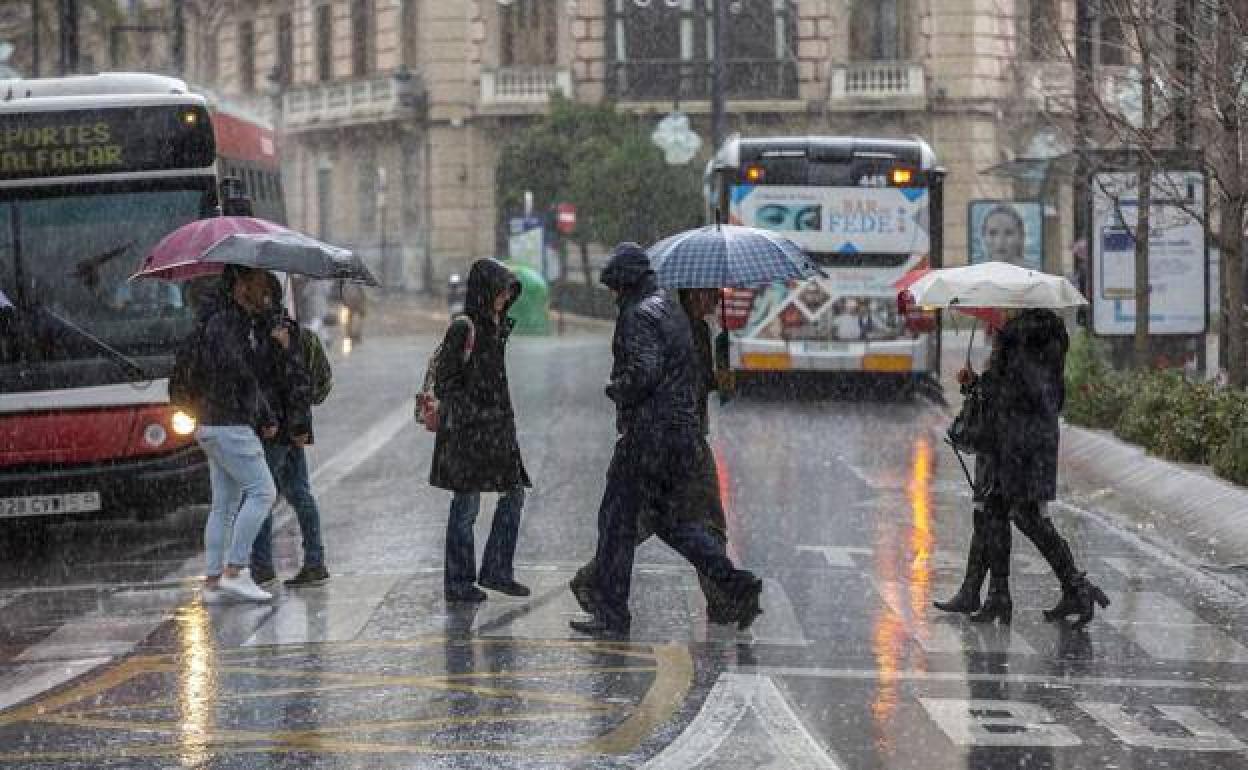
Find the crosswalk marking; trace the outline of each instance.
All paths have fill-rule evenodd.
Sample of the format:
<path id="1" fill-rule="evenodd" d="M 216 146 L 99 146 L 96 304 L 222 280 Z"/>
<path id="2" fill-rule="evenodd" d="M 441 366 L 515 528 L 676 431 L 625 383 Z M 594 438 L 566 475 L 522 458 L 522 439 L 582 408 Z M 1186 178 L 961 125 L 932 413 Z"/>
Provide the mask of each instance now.
<path id="1" fill-rule="evenodd" d="M 352 576 L 336 578 L 325 585 L 290 591 L 286 594 L 274 613 L 244 642 L 243 646 L 316 643 L 354 640 L 397 581 L 397 576 Z"/>

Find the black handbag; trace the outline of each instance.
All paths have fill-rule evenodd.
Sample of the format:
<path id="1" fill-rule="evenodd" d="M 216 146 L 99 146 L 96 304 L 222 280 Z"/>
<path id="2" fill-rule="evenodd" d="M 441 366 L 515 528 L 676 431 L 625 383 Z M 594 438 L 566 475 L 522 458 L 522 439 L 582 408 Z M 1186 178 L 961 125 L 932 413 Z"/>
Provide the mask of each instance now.
<path id="1" fill-rule="evenodd" d="M 996 427 L 991 408 L 988 383 L 985 377 L 981 375 L 963 387 L 964 398 L 961 409 L 946 432 L 949 443 L 957 450 L 971 454 L 988 454 L 996 449 Z"/>

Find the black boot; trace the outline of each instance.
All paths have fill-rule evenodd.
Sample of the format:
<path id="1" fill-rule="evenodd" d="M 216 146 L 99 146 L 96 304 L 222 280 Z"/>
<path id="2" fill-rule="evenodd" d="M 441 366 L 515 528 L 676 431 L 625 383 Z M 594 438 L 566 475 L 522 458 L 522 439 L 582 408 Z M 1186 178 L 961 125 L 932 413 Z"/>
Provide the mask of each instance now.
<path id="1" fill-rule="evenodd" d="M 1063 595 L 1057 606 L 1044 614 L 1047 620 L 1063 620 L 1072 615 L 1078 616 L 1072 626 L 1076 628 L 1081 628 L 1094 619 L 1097 604 L 1104 610 L 1110 605 L 1110 600 L 1100 587 L 1088 581 L 1084 573 L 1079 573 L 1063 590 Z"/>
<path id="2" fill-rule="evenodd" d="M 934 601 L 932 606 L 946 612 L 968 614 L 977 612 L 981 608 L 980 592 L 981 585 L 972 586 L 965 582 L 955 595 L 946 601 Z"/>
<path id="3" fill-rule="evenodd" d="M 1063 589 L 1061 598 L 1056 605 L 1052 608 L 1043 612 L 1044 619 L 1051 622 L 1061 620 L 1070 615 L 1077 614 L 1080 610 L 1080 606 L 1076 591 L 1074 586 L 1069 586 Z"/>
<path id="4" fill-rule="evenodd" d="M 966 571 L 962 585 L 956 594 L 950 600 L 933 602 L 934 607 L 946 612 L 969 614 L 977 611 L 981 608 L 980 593 L 988 571 L 984 514 L 982 506 L 977 506 L 974 515 L 974 527 L 968 551 Z"/>
<path id="5" fill-rule="evenodd" d="M 993 574 L 991 580 L 988 595 L 980 611 L 972 615 L 970 621 L 978 623 L 991 623 L 995 620 L 999 620 L 1004 626 L 1010 624 L 1012 617 L 1012 600 L 1009 593 L 1008 582 L 1008 575 L 1000 576 Z"/>

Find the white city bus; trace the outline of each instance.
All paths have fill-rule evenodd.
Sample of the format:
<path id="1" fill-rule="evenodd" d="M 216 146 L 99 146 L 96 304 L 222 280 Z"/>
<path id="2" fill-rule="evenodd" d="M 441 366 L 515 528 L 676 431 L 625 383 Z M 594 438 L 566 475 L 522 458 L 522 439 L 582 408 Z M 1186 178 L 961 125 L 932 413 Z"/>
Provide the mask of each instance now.
<path id="1" fill-rule="evenodd" d="M 942 173 L 931 148 L 924 141 L 839 137 L 786 137 L 778 138 L 731 138 L 719 150 L 709 171 L 708 202 L 723 221 L 779 231 L 802 247 L 825 271 L 822 277 L 763 289 L 725 291 L 724 326 L 730 331 L 730 363 L 734 370 L 746 372 L 859 372 L 920 378 L 939 373 L 940 343 L 936 316 L 916 310 L 901 315 L 897 302 L 898 288 L 913 272 L 941 265 Z"/>
<path id="2" fill-rule="evenodd" d="M 175 418 L 166 393 L 174 346 L 191 330 L 194 315 L 181 286 L 149 280 L 129 281 L 149 248 L 179 225 L 220 212 L 219 172 L 246 173 L 242 180 L 257 194 L 256 209 L 281 212 L 273 133 L 256 122 L 223 113 L 175 79 L 145 74 L 106 74 L 71 78 L 0 80 L 0 297 L 0 388 L 0 517 L 131 514 L 156 515 L 208 497 L 206 464 L 189 434 L 193 426 Z"/>

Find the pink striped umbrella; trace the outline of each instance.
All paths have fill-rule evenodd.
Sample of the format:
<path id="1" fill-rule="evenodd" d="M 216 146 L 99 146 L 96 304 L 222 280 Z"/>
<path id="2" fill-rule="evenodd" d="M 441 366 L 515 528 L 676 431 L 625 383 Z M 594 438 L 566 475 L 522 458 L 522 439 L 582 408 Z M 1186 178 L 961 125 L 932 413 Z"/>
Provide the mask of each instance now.
<path id="1" fill-rule="evenodd" d="M 242 216 L 221 216 L 202 219 L 186 224 L 169 234 L 156 244 L 144 260 L 142 266 L 134 277 L 152 277 L 169 281 L 187 281 L 197 277 L 222 273 L 224 265 L 219 262 L 205 262 L 200 259 L 215 245 L 227 237 L 237 234 L 282 234 L 292 232 L 287 228 L 262 219 Z"/>

